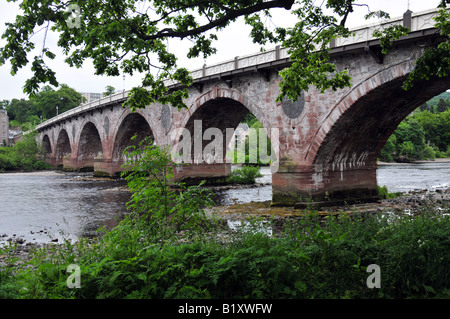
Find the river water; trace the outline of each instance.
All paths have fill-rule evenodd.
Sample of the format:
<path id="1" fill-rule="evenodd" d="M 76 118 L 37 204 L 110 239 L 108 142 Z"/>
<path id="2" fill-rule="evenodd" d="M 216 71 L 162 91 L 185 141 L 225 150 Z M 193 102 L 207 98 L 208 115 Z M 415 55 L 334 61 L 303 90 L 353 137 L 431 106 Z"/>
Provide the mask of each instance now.
<path id="1" fill-rule="evenodd" d="M 74 173 L 46 172 L 35 172 L 33 173 L 8 173 L 0 174 L 0 243 L 5 242 L 9 239 L 41 243 L 55 241 L 60 241 L 64 238 L 74 240 L 80 236 L 88 236 L 94 234 L 97 229 L 102 226 L 110 227 L 115 225 L 120 217 L 127 213 L 126 203 L 129 199 L 129 193 L 123 189 L 124 182 L 116 180 L 93 181 Z M 378 184 L 387 186 L 390 192 L 406 192 L 416 189 L 425 189 L 434 190 L 438 188 L 449 188 L 450 174 L 450 162 L 432 162 L 420 164 L 398 164 L 380 165 L 377 172 Z M 217 190 L 215 199 L 217 205 L 224 205 L 254 201 L 265 201 L 271 199 L 271 176 L 269 168 L 263 167 L 261 171 L 263 177 L 257 179 L 258 187 Z"/>

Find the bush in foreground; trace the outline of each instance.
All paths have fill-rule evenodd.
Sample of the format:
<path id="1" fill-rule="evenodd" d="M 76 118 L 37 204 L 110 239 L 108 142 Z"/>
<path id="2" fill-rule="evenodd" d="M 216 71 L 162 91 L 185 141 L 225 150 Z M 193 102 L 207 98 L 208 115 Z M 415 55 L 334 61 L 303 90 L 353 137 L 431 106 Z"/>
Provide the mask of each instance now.
<path id="1" fill-rule="evenodd" d="M 439 212 L 424 211 L 416 217 L 396 214 L 373 215 L 331 216 L 324 219 L 314 214 L 286 222 L 281 233 L 270 237 L 256 231 L 237 232 L 226 240 L 211 233 L 186 242 L 181 235 L 175 240 L 163 242 L 160 237 L 145 236 L 145 220 L 128 217 L 117 227 L 91 243 L 83 240 L 75 245 L 68 244 L 36 252 L 36 258 L 30 263 L 35 267 L 22 270 L 4 267 L 0 271 L 1 297 L 18 298 L 421 298 L 450 297 L 450 217 Z M 80 289 L 68 289 L 67 284 L 67 268 L 69 264 L 76 264 L 80 266 L 81 284 Z M 381 288 L 369 289 L 366 283 L 369 274 L 366 270 L 369 264 L 379 265 L 381 272 Z"/>
<path id="2" fill-rule="evenodd" d="M 242 168 L 236 169 L 231 172 L 230 176 L 227 177 L 227 182 L 231 183 L 242 184 L 253 184 L 255 183 L 255 179 L 259 177 L 262 177 L 262 175 L 259 171 L 259 167 L 253 166 L 243 166 Z"/>
<path id="3" fill-rule="evenodd" d="M 7 259 L 8 265 L 0 267 L 0 298 L 274 298 L 421 298 L 450 297 L 450 208 L 423 207 L 416 215 L 384 212 L 373 214 L 363 214 L 356 212 L 322 217 L 316 212 L 302 211 L 300 215 L 285 219 L 279 231 L 270 236 L 261 230 L 261 221 L 250 220 L 247 226 L 235 231 L 228 230 L 220 218 L 207 215 L 203 208 L 209 203 L 209 196 L 202 187 L 182 188 L 176 192 L 168 187 L 170 169 L 167 165 L 168 154 L 145 140 L 125 153 L 130 156 L 126 164 L 129 170 L 126 174 L 132 197 L 128 206 L 132 211 L 113 230 L 103 230 L 104 234 L 93 240 L 81 239 L 76 245 L 69 242 L 34 251 L 29 263 L 16 265 L 14 257 Z M 368 277 L 367 266 L 378 265 L 381 273 L 380 288 L 370 288 L 367 284 Z M 67 272 L 69 265 L 75 265 L 79 272 L 80 280 L 78 288 L 71 288 L 74 278 Z M 0 250 L 0 256 L 10 256 L 16 247 L 12 246 Z"/>

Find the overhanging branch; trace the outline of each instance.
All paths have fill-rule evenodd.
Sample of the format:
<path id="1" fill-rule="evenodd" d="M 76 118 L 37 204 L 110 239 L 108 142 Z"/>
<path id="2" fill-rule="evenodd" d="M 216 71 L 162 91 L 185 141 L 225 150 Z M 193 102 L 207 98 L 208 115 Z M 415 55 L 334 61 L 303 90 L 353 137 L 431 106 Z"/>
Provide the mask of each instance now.
<path id="1" fill-rule="evenodd" d="M 216 20 L 213 20 L 209 23 L 193 29 L 184 31 L 177 31 L 171 28 L 166 28 L 153 35 L 148 35 L 135 28 L 133 30 L 137 36 L 144 40 L 148 40 L 149 41 L 164 38 L 184 38 L 197 35 L 205 32 L 220 26 L 226 24 L 226 22 L 237 18 L 241 16 L 247 15 L 264 10 L 274 8 L 284 8 L 288 10 L 291 9 L 292 5 L 294 4 L 294 0 L 274 0 L 272 1 L 264 2 L 248 7 L 236 10 L 232 10 L 228 12 L 222 17 Z"/>

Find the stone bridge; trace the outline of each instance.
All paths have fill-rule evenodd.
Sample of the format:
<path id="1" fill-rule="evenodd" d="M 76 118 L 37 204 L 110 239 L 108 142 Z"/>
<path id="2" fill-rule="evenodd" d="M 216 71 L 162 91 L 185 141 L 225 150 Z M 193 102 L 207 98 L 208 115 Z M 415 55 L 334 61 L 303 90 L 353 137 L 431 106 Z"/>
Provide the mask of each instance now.
<path id="1" fill-rule="evenodd" d="M 123 162 L 123 150 L 131 143 L 130 138 L 138 133 L 138 141 L 146 136 L 152 136 L 156 144 L 174 148 L 179 141 L 184 128 L 189 130 L 192 141 L 196 135 L 204 138 L 200 153 L 210 141 L 203 134 L 209 128 L 217 128 L 224 134 L 235 128 L 249 111 L 256 117 L 269 134 L 276 128 L 278 135 L 271 140 L 277 155 L 276 168 L 272 176 L 272 204 L 303 206 L 312 200 L 323 205 L 345 202 L 372 201 L 378 196 L 376 173 L 378 156 L 386 141 L 405 117 L 424 102 L 450 88 L 450 78 L 441 78 L 417 83 L 412 90 L 404 91 L 400 87 L 426 48 L 435 45 L 439 40 L 432 18 L 437 10 L 416 13 L 406 12 L 403 18 L 393 19 L 382 25 L 399 24 L 410 26 L 411 34 L 395 42 L 388 54 L 382 56 L 378 40 L 372 38 L 372 31 L 381 25 L 370 25 L 355 29 L 353 38 L 335 40 L 331 49 L 332 62 L 341 70 L 347 68 L 352 79 L 352 87 L 336 91 L 329 90 L 322 94 L 314 88 L 302 93 L 302 98 L 297 101 L 274 102 L 279 93 L 279 71 L 290 64 L 286 49 L 278 47 L 262 53 L 241 57 L 193 71 L 194 84 L 189 88 L 188 109 L 178 110 L 172 107 L 154 104 L 133 113 L 122 106 L 129 92 L 123 92 L 83 105 L 52 118 L 37 127 L 39 141 L 44 145 L 49 164 L 75 170 L 92 169 L 97 173 L 111 175 L 119 173 Z M 230 163 L 224 154 L 217 162 L 207 164 L 206 159 L 176 168 L 176 179 L 224 177 L 230 173 Z M 194 132 L 194 123 L 201 123 L 202 132 Z M 222 142 L 225 149 L 230 138 L 224 138 Z"/>

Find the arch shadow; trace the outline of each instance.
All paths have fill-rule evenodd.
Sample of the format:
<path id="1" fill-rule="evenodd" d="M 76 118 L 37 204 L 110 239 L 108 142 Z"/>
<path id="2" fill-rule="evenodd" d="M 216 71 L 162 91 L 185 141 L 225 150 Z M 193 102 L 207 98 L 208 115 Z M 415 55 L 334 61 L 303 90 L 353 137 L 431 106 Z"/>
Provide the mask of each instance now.
<path id="1" fill-rule="evenodd" d="M 45 153 L 46 157 L 50 156 L 52 153 L 52 147 L 50 139 L 48 135 L 49 134 L 45 134 L 42 139 L 42 146 Z"/>
<path id="2" fill-rule="evenodd" d="M 77 165 L 79 170 L 84 171 L 94 171 L 94 160 L 103 154 L 103 144 L 98 130 L 94 123 L 89 121 L 84 124 L 83 128 L 80 133 L 79 138 L 77 157 L 78 164 Z"/>
<path id="3" fill-rule="evenodd" d="M 272 132 L 269 128 L 266 118 L 257 106 L 248 98 L 244 96 L 239 92 L 232 89 L 215 87 L 201 96 L 192 104 L 182 120 L 178 130 L 172 138 L 174 152 L 178 158 L 178 162 L 187 163 L 192 165 L 179 167 L 175 178 L 194 183 L 204 178 L 209 182 L 216 184 L 222 182 L 223 178 L 231 173 L 232 158 L 227 155 L 227 150 L 230 151 L 230 142 L 233 138 L 234 132 L 243 119 L 248 113 L 252 113 L 258 120 L 264 128 L 266 135 L 270 137 Z M 275 141 L 271 144 L 276 149 L 279 141 Z M 235 148 L 231 146 L 231 153 Z"/>
<path id="4" fill-rule="evenodd" d="M 67 133 L 66 129 L 61 129 L 58 136 L 55 147 L 56 166 L 57 165 L 62 165 L 64 157 L 72 153 L 71 145 L 68 133 Z"/>
<path id="5" fill-rule="evenodd" d="M 127 159 L 124 156 L 124 151 L 127 147 L 132 146 L 137 146 L 145 138 L 150 136 L 154 140 L 153 132 L 149 124 L 143 115 L 136 113 L 129 113 L 127 114 L 125 113 L 123 118 L 121 119 L 119 127 L 115 133 L 113 141 L 114 141 L 112 153 L 112 160 L 120 165 L 122 163 Z"/>

